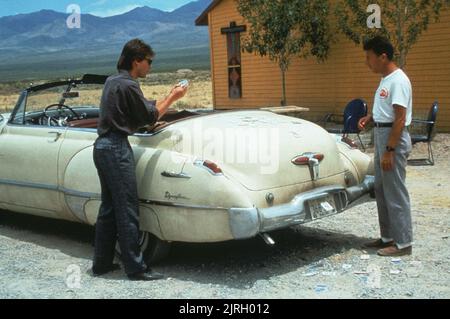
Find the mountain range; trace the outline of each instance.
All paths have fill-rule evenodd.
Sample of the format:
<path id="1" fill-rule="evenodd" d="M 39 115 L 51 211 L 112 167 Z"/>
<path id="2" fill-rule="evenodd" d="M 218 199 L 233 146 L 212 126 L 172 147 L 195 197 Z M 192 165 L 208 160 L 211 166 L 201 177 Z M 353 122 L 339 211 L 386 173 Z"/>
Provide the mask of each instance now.
<path id="1" fill-rule="evenodd" d="M 99 17 L 88 14 L 82 14 L 80 28 L 68 29 L 66 21 L 70 14 L 47 10 L 42 10 L 37 12 L 4 17 L 0 18 L 0 81 L 11 80 L 24 77 L 29 78 L 41 77 L 42 72 L 48 75 L 64 74 L 72 69 L 98 71 L 112 70 L 122 47 L 130 39 L 138 37 L 149 43 L 157 54 L 154 68 L 158 69 L 158 60 L 163 63 L 159 64 L 161 71 L 169 66 L 187 68 L 209 68 L 209 47 L 208 31 L 206 27 L 195 26 L 194 21 L 211 2 L 211 0 L 198 0 L 187 4 L 171 12 L 167 12 L 145 6 L 136 8 L 124 14 L 108 17 Z"/>

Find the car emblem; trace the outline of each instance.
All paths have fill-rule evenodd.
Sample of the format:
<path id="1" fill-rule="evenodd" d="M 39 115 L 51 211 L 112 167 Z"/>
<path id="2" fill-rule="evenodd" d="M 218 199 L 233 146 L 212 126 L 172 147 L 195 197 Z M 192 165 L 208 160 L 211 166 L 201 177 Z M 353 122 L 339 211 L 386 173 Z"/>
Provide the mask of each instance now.
<path id="1" fill-rule="evenodd" d="M 307 152 L 308 153 L 303 153 L 303 154 L 294 158 L 291 162 L 296 165 L 308 165 L 310 170 L 311 180 L 314 181 L 318 179 L 319 177 L 319 168 L 320 162 L 324 159 L 324 155 L 319 153 Z"/>

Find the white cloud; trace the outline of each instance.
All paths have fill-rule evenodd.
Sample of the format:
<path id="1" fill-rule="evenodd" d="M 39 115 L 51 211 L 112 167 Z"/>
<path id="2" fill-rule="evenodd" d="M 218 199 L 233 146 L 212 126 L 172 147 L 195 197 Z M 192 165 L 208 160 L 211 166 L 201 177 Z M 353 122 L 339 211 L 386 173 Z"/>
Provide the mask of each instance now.
<path id="1" fill-rule="evenodd" d="M 89 7 L 93 7 L 100 6 L 106 3 L 109 0 L 99 0 L 95 2 L 90 4 Z"/>
<path id="2" fill-rule="evenodd" d="M 98 0 L 94 2 L 89 3 L 83 7 L 90 9 L 88 10 L 94 10 L 98 12 L 101 11 L 97 8 L 104 6 L 103 5 L 108 2 L 108 0 Z M 86 11 L 88 11 L 87 9 Z"/>
<path id="3" fill-rule="evenodd" d="M 106 17 L 118 15 L 128 12 L 138 7 L 142 6 L 143 5 L 131 4 L 123 7 L 101 10 L 97 10 L 89 12 L 89 14 L 101 17 Z"/>

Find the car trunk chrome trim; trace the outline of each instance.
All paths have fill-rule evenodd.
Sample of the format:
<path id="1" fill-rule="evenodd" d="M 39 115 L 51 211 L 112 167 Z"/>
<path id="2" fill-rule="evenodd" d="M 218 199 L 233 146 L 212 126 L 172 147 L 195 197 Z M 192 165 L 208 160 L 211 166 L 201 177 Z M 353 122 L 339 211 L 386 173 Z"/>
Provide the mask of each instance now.
<path id="1" fill-rule="evenodd" d="M 326 216 L 326 217 L 340 213 L 351 207 L 355 204 L 361 204 L 362 202 L 370 200 L 368 195 L 374 190 L 374 176 L 367 176 L 362 183 L 352 187 L 346 188 L 340 185 L 326 186 L 296 195 L 289 203 L 261 209 L 255 208 L 233 208 L 229 209 L 230 229 L 235 239 L 242 239 L 254 237 L 257 234 L 308 222 L 312 220 L 306 202 L 311 200 L 320 199 L 329 196 L 333 196 L 336 207 L 335 212 Z"/>
<path id="2" fill-rule="evenodd" d="M 310 191 L 299 194 L 289 203 L 268 208 L 258 209 L 259 213 L 261 216 L 261 220 L 260 231 L 269 231 L 281 228 L 287 225 L 292 225 L 304 223 L 311 220 L 308 217 L 308 209 L 305 205 L 307 201 L 325 198 L 329 196 L 333 196 L 336 204 L 336 213 L 342 212 L 347 207 L 348 203 L 345 188 L 339 185 L 321 187 Z"/>
<path id="3" fill-rule="evenodd" d="M 193 209 L 214 210 L 223 210 L 227 211 L 231 208 L 220 207 L 216 207 L 200 205 L 179 204 L 177 203 L 163 201 L 151 200 L 140 199 L 139 201 L 142 203 L 146 204 L 164 206 L 172 207 L 185 208 Z"/>

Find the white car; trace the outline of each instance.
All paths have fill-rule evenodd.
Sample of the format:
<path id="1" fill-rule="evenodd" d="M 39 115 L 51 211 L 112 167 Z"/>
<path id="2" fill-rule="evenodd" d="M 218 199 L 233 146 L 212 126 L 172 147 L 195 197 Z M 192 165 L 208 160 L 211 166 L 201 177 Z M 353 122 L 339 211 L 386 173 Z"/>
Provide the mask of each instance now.
<path id="1" fill-rule="evenodd" d="M 129 138 L 135 154 L 140 205 L 141 246 L 147 261 L 153 262 L 166 256 L 171 241 L 192 242 L 214 242 L 243 239 L 262 235 L 266 242 L 273 243 L 268 232 L 340 213 L 354 205 L 370 199 L 374 184 L 372 159 L 339 137 L 328 133 L 316 124 L 303 120 L 259 110 L 208 112 L 173 111 L 166 114 L 153 128 L 147 127 Z M 0 115 L 0 209 L 95 225 L 100 203 L 100 185 L 93 159 L 93 143 L 97 137 L 98 107 L 105 76 L 85 75 L 82 79 L 57 82 L 31 87 L 23 91 L 12 113 Z"/>

